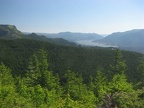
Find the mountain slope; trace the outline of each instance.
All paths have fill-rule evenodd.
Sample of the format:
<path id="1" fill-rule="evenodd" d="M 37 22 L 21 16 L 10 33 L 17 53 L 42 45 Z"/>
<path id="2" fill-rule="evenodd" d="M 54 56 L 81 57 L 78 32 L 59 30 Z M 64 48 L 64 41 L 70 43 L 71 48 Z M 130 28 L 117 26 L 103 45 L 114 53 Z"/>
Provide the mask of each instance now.
<path id="1" fill-rule="evenodd" d="M 15 39 L 22 38 L 23 35 L 22 32 L 21 32 L 18 30 L 17 29 L 14 25 L 0 25 L 0 38 L 11 39 Z"/>
<path id="2" fill-rule="evenodd" d="M 128 49 L 129 51 L 129 49 L 134 51 L 138 51 L 139 49 L 143 49 L 144 51 L 144 29 L 137 29 L 133 30 L 124 32 L 119 32 L 113 33 L 110 35 L 109 35 L 106 37 L 100 40 L 95 40 L 95 42 L 103 43 L 108 44 L 115 45 L 123 49 Z"/>
<path id="3" fill-rule="evenodd" d="M 73 42 L 70 42 L 61 38 L 53 38 L 55 39 L 51 38 L 46 38 L 48 37 L 41 35 L 37 35 L 36 33 L 33 33 L 25 35 L 25 37 L 23 38 L 30 39 L 41 41 L 47 42 L 59 45 L 72 46 L 77 46 L 77 44 Z"/>
<path id="4" fill-rule="evenodd" d="M 94 47 L 90 48 L 84 47 L 77 47 L 69 46 L 57 45 L 46 42 L 33 40 L 31 39 L 16 39 L 12 40 L 0 39 L 0 62 L 2 62 L 7 66 L 11 68 L 12 70 L 13 75 L 15 75 L 26 74 L 24 73 L 27 68 L 29 62 L 29 58 L 36 52 L 40 49 L 42 49 L 48 52 L 48 56 L 49 68 L 51 70 L 55 73 L 62 75 L 69 69 L 75 72 L 80 73 L 84 76 L 86 82 L 90 75 L 94 76 L 97 70 L 103 68 L 103 73 L 104 71 L 106 75 L 110 69 L 110 64 L 113 64 L 115 57 L 115 50 L 110 48 L 100 48 Z M 137 66 L 139 63 L 140 57 L 142 57 L 142 54 L 140 54 L 132 52 L 122 51 L 124 59 L 125 60 L 128 67 L 126 74 L 129 78 L 131 80 L 137 80 L 139 76 L 138 77 L 137 70 Z"/>

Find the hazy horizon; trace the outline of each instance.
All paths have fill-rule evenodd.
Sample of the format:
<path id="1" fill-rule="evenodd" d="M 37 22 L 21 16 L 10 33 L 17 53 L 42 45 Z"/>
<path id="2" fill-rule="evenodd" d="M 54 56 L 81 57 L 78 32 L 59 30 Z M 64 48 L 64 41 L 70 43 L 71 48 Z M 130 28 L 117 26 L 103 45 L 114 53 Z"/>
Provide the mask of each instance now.
<path id="1" fill-rule="evenodd" d="M 20 31 L 25 32 L 47 33 L 56 33 L 69 31 L 72 32 L 93 33 L 102 34 L 110 34 L 114 32 L 122 32 L 134 29 L 144 29 L 144 1 L 142 0 L 58 0 L 60 1 L 54 0 L 0 0 L 0 10 L 1 16 L 0 14 L 1 21 L 0 19 L 0 24 L 8 24 L 15 25 Z"/>

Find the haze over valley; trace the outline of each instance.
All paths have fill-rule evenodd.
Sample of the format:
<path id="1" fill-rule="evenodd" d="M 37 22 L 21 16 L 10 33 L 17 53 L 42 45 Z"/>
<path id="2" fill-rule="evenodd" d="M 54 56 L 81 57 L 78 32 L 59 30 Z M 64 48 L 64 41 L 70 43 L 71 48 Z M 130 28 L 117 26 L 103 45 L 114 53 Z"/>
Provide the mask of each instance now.
<path id="1" fill-rule="evenodd" d="M 53 33 L 38 33 L 36 34 L 47 36 L 45 37 L 52 38 L 62 38 L 68 41 L 73 42 L 74 42 L 83 46 L 90 46 L 107 47 L 111 47 L 118 48 L 126 50 L 140 52 L 140 53 L 144 53 L 144 29 L 135 29 L 131 30 L 122 32 L 115 32 L 109 35 L 105 36 L 105 37 L 99 34 L 93 33 L 79 33 L 67 32 Z"/>

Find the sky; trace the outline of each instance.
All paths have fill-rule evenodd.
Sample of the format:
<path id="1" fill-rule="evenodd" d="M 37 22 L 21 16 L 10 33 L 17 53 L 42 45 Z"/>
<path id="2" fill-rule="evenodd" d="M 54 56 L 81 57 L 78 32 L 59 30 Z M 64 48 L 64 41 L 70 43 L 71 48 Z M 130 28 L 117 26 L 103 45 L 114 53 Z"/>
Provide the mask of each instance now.
<path id="1" fill-rule="evenodd" d="M 144 29 L 144 0 L 0 0 L 0 24 L 6 24 L 15 25 L 20 31 L 25 32 L 29 32 L 54 33 L 63 32 L 67 31 L 74 32 L 93 33 L 104 34 L 109 34 L 113 32 L 120 32 L 129 30 L 134 29 Z"/>

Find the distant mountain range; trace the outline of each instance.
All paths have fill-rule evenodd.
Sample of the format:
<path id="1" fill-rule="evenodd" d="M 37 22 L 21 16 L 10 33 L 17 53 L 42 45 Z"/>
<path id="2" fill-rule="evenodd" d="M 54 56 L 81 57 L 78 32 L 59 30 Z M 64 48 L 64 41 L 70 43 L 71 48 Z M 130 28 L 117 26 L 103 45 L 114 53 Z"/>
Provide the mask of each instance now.
<path id="1" fill-rule="evenodd" d="M 35 33 L 22 33 L 21 31 L 17 30 L 17 28 L 13 25 L 0 25 L 0 39 L 32 39 L 34 40 L 43 41 L 59 45 L 73 46 L 77 46 L 77 44 L 73 42 L 70 42 L 64 39 L 60 38 L 56 38 L 52 39 L 53 38 L 47 38 L 46 36 L 42 35 L 38 35 Z"/>
<path id="2" fill-rule="evenodd" d="M 136 29 L 124 32 L 116 32 L 109 35 L 105 37 L 95 33 L 77 33 L 69 32 L 51 33 L 23 33 L 17 29 L 14 25 L 0 25 L 0 38 L 5 39 L 32 39 L 40 41 L 45 41 L 51 43 L 60 45 L 64 45 L 77 46 L 77 42 L 80 41 L 87 42 L 87 40 L 90 41 L 97 43 L 99 43 L 94 45 L 102 45 L 103 43 L 103 46 L 110 45 L 107 47 L 116 46 L 118 48 L 126 50 L 134 51 L 142 53 L 144 53 L 144 29 Z M 88 45 L 89 43 L 85 44 Z M 91 44 L 90 46 L 92 46 Z"/>
<path id="3" fill-rule="evenodd" d="M 142 53 L 144 53 L 144 29 L 136 29 L 132 30 L 124 32 L 116 32 L 106 36 L 105 38 L 104 36 L 94 33 L 80 33 L 64 32 L 52 34 L 46 33 L 36 33 L 40 35 L 45 35 L 46 37 L 53 38 L 62 38 L 72 42 L 77 42 L 75 43 L 79 42 L 79 44 L 83 43 L 82 45 L 96 46 L 96 45 L 107 47 L 115 47 L 126 50 L 134 51 Z M 83 42 L 88 42 L 84 44 Z M 90 42 L 91 40 L 93 43 Z M 95 41 L 96 44 L 94 44 Z"/>
<path id="4" fill-rule="evenodd" d="M 61 32 L 59 33 L 52 33 L 54 34 L 46 33 L 38 33 L 36 34 L 47 36 L 45 37 L 52 38 L 61 38 L 65 39 L 69 41 L 75 42 L 81 40 L 96 40 L 101 39 L 104 37 L 100 35 L 95 33 L 80 33 L 66 32 Z"/>

